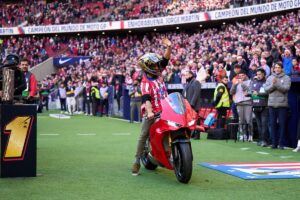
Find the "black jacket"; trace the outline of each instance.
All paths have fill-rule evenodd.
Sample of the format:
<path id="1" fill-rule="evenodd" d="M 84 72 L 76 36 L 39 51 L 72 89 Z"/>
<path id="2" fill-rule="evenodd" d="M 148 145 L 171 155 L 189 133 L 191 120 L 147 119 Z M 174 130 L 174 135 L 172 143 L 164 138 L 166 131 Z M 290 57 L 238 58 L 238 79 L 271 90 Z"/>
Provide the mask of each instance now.
<path id="1" fill-rule="evenodd" d="M 195 111 L 196 111 L 197 113 L 201 106 L 201 101 L 200 97 L 201 93 L 201 86 L 200 82 L 193 78 L 190 82 L 186 84 L 182 93 L 183 95 L 187 100 Z"/>

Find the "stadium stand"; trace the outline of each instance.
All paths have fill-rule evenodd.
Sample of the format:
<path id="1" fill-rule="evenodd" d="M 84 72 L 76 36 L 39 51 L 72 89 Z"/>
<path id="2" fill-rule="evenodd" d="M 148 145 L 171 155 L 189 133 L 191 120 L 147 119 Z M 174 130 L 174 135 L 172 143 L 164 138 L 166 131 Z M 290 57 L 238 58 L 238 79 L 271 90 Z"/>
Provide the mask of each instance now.
<path id="1" fill-rule="evenodd" d="M 285 49 L 289 50 L 293 56 L 299 58 L 300 54 L 299 46 L 300 40 L 300 34 L 297 27 L 299 26 L 299 12 L 277 16 L 259 23 L 253 20 L 242 23 L 224 25 L 219 29 L 211 28 L 198 31 L 193 33 L 184 31 L 177 32 L 159 33 L 152 32 L 144 35 L 130 34 L 123 36 L 64 36 L 60 35 L 54 36 L 13 36 L 3 39 L 1 55 L 4 57 L 9 52 L 19 53 L 21 56 L 26 55 L 33 57 L 30 59 L 34 65 L 46 59 L 45 58 L 63 54 L 65 56 L 94 56 L 93 63 L 97 63 L 106 68 L 114 67 L 125 68 L 129 68 L 136 64 L 136 58 L 146 52 L 152 52 L 161 53 L 159 51 L 162 38 L 168 37 L 176 44 L 172 53 L 171 66 L 178 64 L 180 69 L 191 68 L 195 73 L 200 66 L 204 67 L 210 75 L 206 81 L 213 81 L 218 79 L 221 67 L 228 72 L 232 68 L 232 64 L 239 60 L 244 63 L 247 71 L 251 74 L 250 65 L 254 54 L 259 55 L 258 64 L 260 64 L 260 59 L 265 58 L 269 67 L 272 67 L 272 63 L 282 59 L 281 56 Z M 30 45 L 33 41 L 35 45 Z"/>
<path id="2" fill-rule="evenodd" d="M 60 24 L 79 23 L 85 23 L 93 21 L 110 21 L 136 19 L 167 16 L 172 15 L 185 14 L 223 9 L 231 7 L 239 7 L 252 5 L 269 2 L 273 0 L 250 0 L 246 1 L 232 0 L 195 0 L 189 1 L 151 0 L 145 1 L 137 0 L 129 1 L 106 0 L 102 1 L 88 0 L 56 1 L 46 3 L 44 0 L 33 1 L 27 0 L 25 1 L 6 4 L 4 3 L 0 5 L 0 16 L 2 17 L 0 26 L 5 27 L 22 26 Z"/>

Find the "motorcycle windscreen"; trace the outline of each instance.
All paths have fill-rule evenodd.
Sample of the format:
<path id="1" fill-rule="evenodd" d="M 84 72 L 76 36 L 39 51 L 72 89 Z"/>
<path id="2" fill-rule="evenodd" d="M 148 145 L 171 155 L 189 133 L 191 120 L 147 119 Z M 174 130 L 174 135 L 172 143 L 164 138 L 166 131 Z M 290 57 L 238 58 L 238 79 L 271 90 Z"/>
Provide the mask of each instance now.
<path id="1" fill-rule="evenodd" d="M 186 110 L 183 97 L 182 97 L 180 93 L 174 92 L 176 93 L 173 93 L 169 94 L 167 99 L 166 100 L 176 114 L 182 115 L 185 114 Z"/>

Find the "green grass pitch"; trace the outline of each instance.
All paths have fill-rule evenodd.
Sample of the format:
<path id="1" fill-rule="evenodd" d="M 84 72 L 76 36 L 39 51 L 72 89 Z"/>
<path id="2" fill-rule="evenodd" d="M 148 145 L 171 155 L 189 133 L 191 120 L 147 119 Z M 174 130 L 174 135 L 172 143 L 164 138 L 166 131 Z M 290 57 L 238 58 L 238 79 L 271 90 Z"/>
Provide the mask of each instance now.
<path id="1" fill-rule="evenodd" d="M 37 164 L 38 178 L 24 178 L 0 179 L 0 200 L 12 200 L 16 199 L 25 200 L 58 200 L 127 199 L 164 200 L 201 199 L 205 200 L 214 199 L 246 200 L 250 199 L 263 200 L 268 199 L 272 200 L 281 199 L 295 200 L 300 198 L 300 179 L 290 180 L 265 180 L 247 181 L 219 172 L 198 166 L 199 163 L 208 162 L 237 162 L 300 161 L 300 153 L 294 153 L 290 150 L 275 150 L 259 147 L 252 143 L 217 141 L 206 140 L 206 134 L 201 135 L 201 141 L 192 141 L 192 145 L 194 157 L 192 178 L 189 184 L 182 184 L 177 181 L 173 172 L 159 167 L 156 171 L 148 171 L 142 168 L 140 177 L 133 177 L 130 172 L 140 128 L 140 124 L 132 124 L 114 119 L 84 116 L 75 116 L 68 120 L 50 118 L 47 113 L 38 116 L 38 160 Z M 268 155 L 256 154 L 257 150 L 271 153 Z M 244 151 L 240 148 L 250 148 Z"/>

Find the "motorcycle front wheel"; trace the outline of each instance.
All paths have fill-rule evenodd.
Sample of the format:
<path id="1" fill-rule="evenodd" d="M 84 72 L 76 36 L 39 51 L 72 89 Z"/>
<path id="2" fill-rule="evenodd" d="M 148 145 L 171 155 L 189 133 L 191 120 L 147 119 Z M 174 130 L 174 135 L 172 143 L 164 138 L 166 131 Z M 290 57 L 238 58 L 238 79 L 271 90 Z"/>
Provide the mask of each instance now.
<path id="1" fill-rule="evenodd" d="M 192 152 L 191 147 L 189 143 L 176 143 L 178 144 L 174 144 L 173 149 L 174 164 L 175 174 L 178 181 L 182 183 L 188 183 L 191 177 L 192 173 Z"/>

